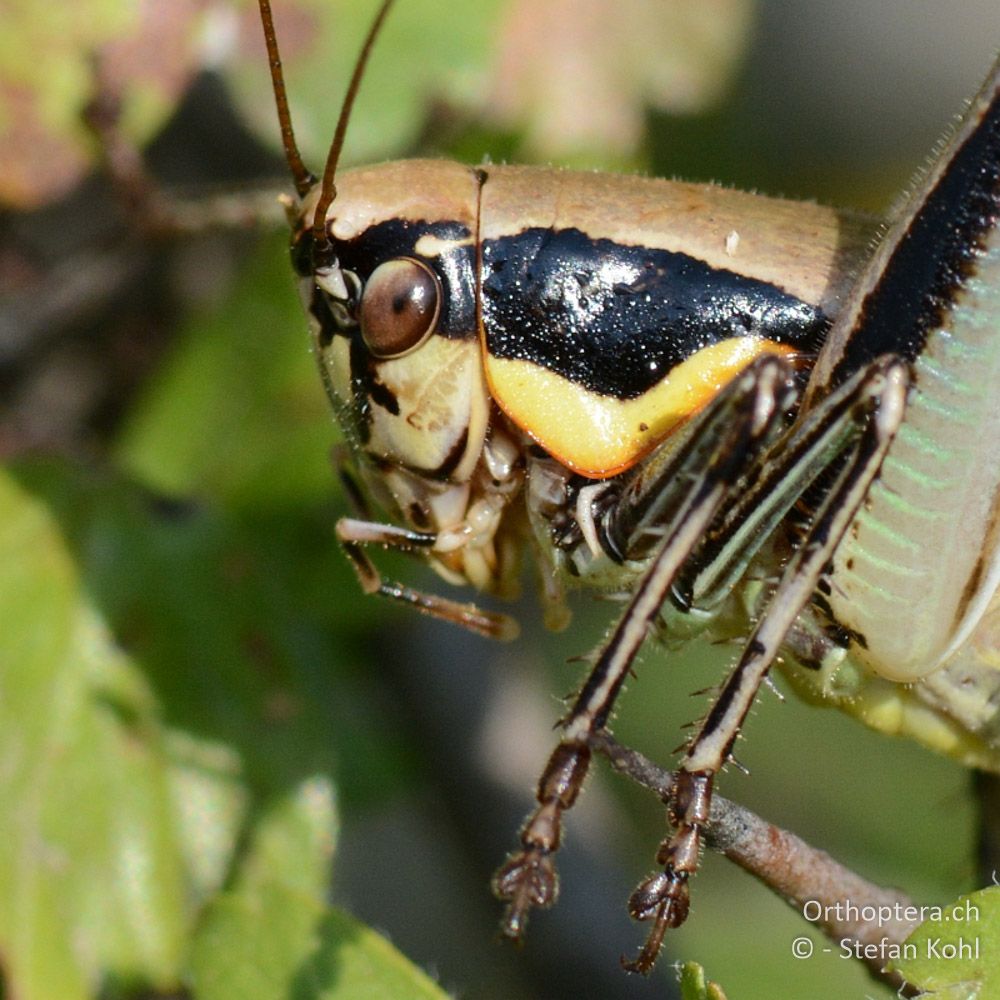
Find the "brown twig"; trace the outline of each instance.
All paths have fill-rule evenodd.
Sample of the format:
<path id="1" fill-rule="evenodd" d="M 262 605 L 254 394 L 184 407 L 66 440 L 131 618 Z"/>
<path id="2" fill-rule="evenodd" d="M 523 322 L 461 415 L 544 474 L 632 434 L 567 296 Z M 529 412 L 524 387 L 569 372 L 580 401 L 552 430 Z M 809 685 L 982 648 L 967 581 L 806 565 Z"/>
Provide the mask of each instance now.
<path id="1" fill-rule="evenodd" d="M 738 804 L 717 795 L 712 800 L 710 824 L 705 833 L 707 844 L 760 880 L 799 913 L 822 930 L 839 948 L 845 943 L 877 978 L 897 988 L 906 986 L 897 975 L 886 973 L 883 968 L 893 948 L 901 944 L 920 922 L 919 908 L 906 894 L 871 883 L 795 835 L 768 822 Z M 607 731 L 597 732 L 590 741 L 592 748 L 606 757 L 615 769 L 655 793 L 665 804 L 669 799 L 675 773 L 660 767 L 638 752 L 622 746 Z"/>
<path id="2" fill-rule="evenodd" d="M 284 221 L 284 211 L 279 203 L 280 182 L 259 185 L 241 190 L 189 198 L 168 195 L 149 171 L 142 152 L 121 130 L 121 98 L 107 74 L 100 53 L 92 56 L 93 94 L 81 113 L 83 122 L 95 139 L 98 157 L 131 226 L 146 236 L 161 239 L 196 234 L 216 229 L 250 229 L 268 222 L 276 227 Z"/>

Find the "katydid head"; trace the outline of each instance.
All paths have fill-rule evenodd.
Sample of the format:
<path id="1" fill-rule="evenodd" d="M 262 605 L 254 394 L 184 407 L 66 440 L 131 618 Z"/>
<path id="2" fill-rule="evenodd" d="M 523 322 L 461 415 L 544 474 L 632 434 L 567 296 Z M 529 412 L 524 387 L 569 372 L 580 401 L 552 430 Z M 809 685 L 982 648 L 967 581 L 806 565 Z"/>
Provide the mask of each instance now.
<path id="1" fill-rule="evenodd" d="M 481 588 L 503 589 L 513 577 L 512 561 L 494 553 L 493 538 L 509 496 L 518 489 L 522 475 L 515 445 L 491 424 L 493 413 L 483 372 L 476 306 L 476 240 L 481 174 L 472 168 L 438 161 L 402 161 L 352 170 L 338 178 L 337 167 L 349 118 L 371 48 L 393 0 L 382 2 L 357 59 L 321 179 L 317 179 L 302 163 L 294 138 L 268 0 L 259 0 L 285 154 L 299 196 L 288 210 L 292 231 L 292 259 L 313 333 L 314 349 L 326 389 L 369 496 L 398 522 L 439 537 L 432 563 L 451 580 L 466 580 Z"/>

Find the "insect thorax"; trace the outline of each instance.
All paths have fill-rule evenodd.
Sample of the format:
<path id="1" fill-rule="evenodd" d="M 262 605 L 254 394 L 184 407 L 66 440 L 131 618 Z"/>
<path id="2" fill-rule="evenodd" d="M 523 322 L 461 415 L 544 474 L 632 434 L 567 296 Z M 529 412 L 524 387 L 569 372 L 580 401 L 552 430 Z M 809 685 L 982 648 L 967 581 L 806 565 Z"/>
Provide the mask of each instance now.
<path id="1" fill-rule="evenodd" d="M 506 588 L 507 574 L 490 548 L 531 459 L 550 456 L 563 473 L 604 481 L 642 462 L 762 350 L 790 355 L 815 349 L 840 280 L 835 237 L 822 243 L 815 259 L 800 276 L 776 265 L 775 246 L 801 240 L 802 230 L 836 233 L 842 222 L 826 210 L 769 203 L 772 219 L 744 232 L 745 259 L 734 255 L 730 221 L 745 212 L 747 195 L 707 186 L 640 180 L 643 228 L 637 235 L 609 225 L 592 209 L 600 200 L 637 198 L 630 185 L 567 172 L 492 167 L 479 169 L 437 161 L 405 161 L 345 173 L 325 223 L 331 251 L 318 262 L 311 233 L 317 190 L 307 193 L 293 221 L 293 251 L 324 383 L 372 496 L 392 517 L 418 530 L 439 534 L 433 559 L 446 576 L 493 590 Z M 585 504 L 569 499 L 582 537 L 570 561 L 553 541 L 561 530 L 534 507 L 529 496 L 537 548 L 555 576 L 564 565 L 600 588 L 625 586 L 634 573 L 610 562 L 595 548 Z M 691 232 L 683 228 L 694 204 L 714 205 L 713 228 Z M 368 305 L 372 287 L 389 289 L 375 308 Z M 711 310 L 695 309 L 711 287 Z M 405 318 L 401 333 L 380 320 Z M 524 518 L 511 514 L 509 531 Z"/>

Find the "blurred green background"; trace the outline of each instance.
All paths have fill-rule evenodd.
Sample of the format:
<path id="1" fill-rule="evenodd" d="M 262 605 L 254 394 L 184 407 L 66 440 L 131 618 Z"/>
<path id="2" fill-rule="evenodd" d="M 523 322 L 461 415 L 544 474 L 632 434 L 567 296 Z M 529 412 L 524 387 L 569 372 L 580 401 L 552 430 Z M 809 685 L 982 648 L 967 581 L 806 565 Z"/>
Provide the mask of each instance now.
<path id="1" fill-rule="evenodd" d="M 663 807 L 598 767 L 569 823 L 560 906 L 535 918 L 524 950 L 497 947 L 488 876 L 514 842 L 565 695 L 580 681 L 580 665 L 565 662 L 597 641 L 614 608 L 581 596 L 567 634 L 543 633 L 527 576 L 520 642 L 500 648 L 363 598 L 335 545 L 332 526 L 344 509 L 328 459 L 336 437 L 310 355 L 279 226 L 151 242 L 125 220 L 105 182 L 86 175 L 92 157 L 76 118 L 90 87 L 89 52 L 104 50 L 128 135 L 149 143 L 149 163 L 168 189 L 194 195 L 284 182 L 253 5 L 88 3 L 56 25 L 38 0 L 19 0 L 0 48 L 5 212 L 0 250 L 0 445 L 7 460 L 0 498 L 0 947 L 8 997 L 68 1000 L 78 997 L 390 997 L 439 995 L 431 982 L 326 899 L 382 933 L 452 994 L 468 998 L 673 997 L 675 960 L 695 959 L 736 998 L 893 996 L 833 953 L 793 911 L 723 860 L 707 855 L 690 915 L 649 982 L 624 977 L 617 962 L 641 941 L 623 906 L 664 834 Z M 758 3 L 585 2 L 574 24 L 559 20 L 564 4 L 398 0 L 366 81 L 345 154 L 352 161 L 430 151 L 476 161 L 531 158 L 703 179 L 882 212 L 978 82 L 1000 37 L 996 2 Z M 975 815 L 969 774 L 922 749 L 865 732 L 855 721 L 763 693 L 738 754 L 753 776 L 727 771 L 721 790 L 881 884 L 899 885 L 921 902 L 946 902 L 974 883 Z M 294 113 L 309 161 L 318 163 L 372 4 L 276 0 Z M 732 651 L 698 646 L 681 660 L 649 650 L 615 720 L 615 735 L 665 764 L 705 700 L 688 696 L 717 680 Z M 423 587 L 440 588 L 419 566 L 385 557 L 385 570 Z M 805 932 L 818 941 L 815 958 L 794 960 L 791 941 Z"/>

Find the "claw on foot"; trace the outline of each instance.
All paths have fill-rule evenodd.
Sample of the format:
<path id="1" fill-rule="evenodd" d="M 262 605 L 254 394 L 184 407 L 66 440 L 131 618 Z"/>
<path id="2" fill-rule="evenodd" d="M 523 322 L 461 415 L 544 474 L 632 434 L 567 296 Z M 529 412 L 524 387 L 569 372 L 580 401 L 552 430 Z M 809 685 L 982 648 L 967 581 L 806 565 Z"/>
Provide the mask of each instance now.
<path id="1" fill-rule="evenodd" d="M 655 922 L 642 948 L 636 958 L 630 961 L 623 956 L 620 960 L 623 968 L 626 972 L 648 975 L 654 967 L 660 952 L 668 924 L 665 918 L 666 904 L 664 904 L 657 913 Z"/>
<path id="2" fill-rule="evenodd" d="M 547 908 L 553 905 L 558 895 L 558 879 L 552 855 L 537 849 L 528 849 L 512 855 L 495 874 L 492 882 L 494 894 L 508 904 L 500 925 L 501 936 L 514 941 L 520 941 L 525 932 L 528 918 L 533 908 Z"/>
<path id="3" fill-rule="evenodd" d="M 508 905 L 501 923 L 501 935 L 518 942 L 524 935 L 531 909 L 552 907 L 558 897 L 558 878 L 554 860 L 561 841 L 563 812 L 572 806 L 578 795 L 589 766 L 590 750 L 586 745 L 562 742 L 553 751 L 539 781 L 536 796 L 538 806 L 521 831 L 522 850 L 512 854 L 495 874 L 492 883 L 494 894 Z"/>
<path id="4" fill-rule="evenodd" d="M 653 920 L 653 924 L 646 941 L 637 957 L 631 962 L 622 957 L 622 966 L 627 971 L 646 975 L 651 971 L 658 957 L 666 931 L 680 926 L 688 916 L 689 904 L 688 878 L 685 872 L 656 872 L 640 883 L 629 899 L 629 912 L 634 919 L 642 921 Z"/>

